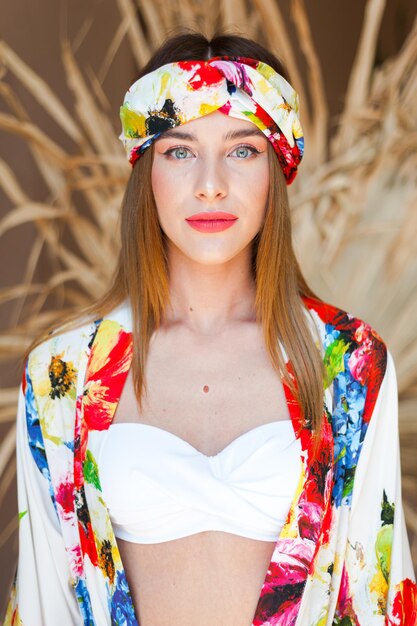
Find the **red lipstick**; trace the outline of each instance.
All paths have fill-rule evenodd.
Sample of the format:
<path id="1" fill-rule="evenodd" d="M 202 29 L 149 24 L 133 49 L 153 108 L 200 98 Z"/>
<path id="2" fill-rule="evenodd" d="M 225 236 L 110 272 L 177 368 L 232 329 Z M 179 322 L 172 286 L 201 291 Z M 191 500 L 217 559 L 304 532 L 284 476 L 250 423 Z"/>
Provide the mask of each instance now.
<path id="1" fill-rule="evenodd" d="M 193 215 L 185 219 L 191 227 L 201 232 L 219 232 L 231 227 L 238 219 L 236 215 L 220 211 L 214 212 L 203 212 Z"/>

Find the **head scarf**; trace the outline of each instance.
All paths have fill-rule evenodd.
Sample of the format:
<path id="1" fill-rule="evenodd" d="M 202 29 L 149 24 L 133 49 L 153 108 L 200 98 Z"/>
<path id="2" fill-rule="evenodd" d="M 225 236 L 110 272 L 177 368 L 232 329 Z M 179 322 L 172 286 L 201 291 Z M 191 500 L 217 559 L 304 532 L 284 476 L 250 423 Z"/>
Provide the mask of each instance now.
<path id="1" fill-rule="evenodd" d="M 270 66 L 260 61 L 246 57 L 217 56 L 206 61 L 194 60 L 168 63 L 144 75 L 131 85 L 126 94 L 120 112 L 122 131 L 119 137 L 125 148 L 128 159 L 132 166 L 148 147 L 165 131 L 218 110 L 234 118 L 251 121 L 261 130 L 272 144 L 284 173 L 287 185 L 294 180 L 304 149 L 303 131 L 300 124 L 298 94 L 287 81 Z"/>

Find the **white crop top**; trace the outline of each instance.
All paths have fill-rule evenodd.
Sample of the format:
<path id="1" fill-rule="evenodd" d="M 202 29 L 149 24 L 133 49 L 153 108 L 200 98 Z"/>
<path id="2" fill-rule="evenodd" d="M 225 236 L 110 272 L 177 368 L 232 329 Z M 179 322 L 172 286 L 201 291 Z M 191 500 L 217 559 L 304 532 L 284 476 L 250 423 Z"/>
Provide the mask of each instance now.
<path id="1" fill-rule="evenodd" d="M 141 423 L 114 423 L 105 431 L 90 431 L 89 446 L 97 461 L 103 494 L 116 537 L 139 543 L 163 542 L 208 530 L 224 531 L 259 540 L 276 541 L 286 518 L 301 473 L 300 442 L 295 436 L 291 420 L 281 420 L 260 425 L 236 438 L 217 455 L 207 456 L 179 437 L 161 428 Z"/>

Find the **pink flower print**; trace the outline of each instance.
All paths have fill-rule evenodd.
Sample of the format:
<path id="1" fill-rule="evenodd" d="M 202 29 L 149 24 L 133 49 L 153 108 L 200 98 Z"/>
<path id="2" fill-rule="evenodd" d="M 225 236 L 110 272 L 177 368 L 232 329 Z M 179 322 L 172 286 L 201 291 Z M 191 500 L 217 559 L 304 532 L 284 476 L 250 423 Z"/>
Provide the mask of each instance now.
<path id="1" fill-rule="evenodd" d="M 67 480 L 61 483 L 56 490 L 55 494 L 56 502 L 60 505 L 59 512 L 61 517 L 65 520 L 71 517 L 74 510 L 73 485 L 73 481 Z"/>
<path id="2" fill-rule="evenodd" d="M 362 385 L 366 385 L 368 381 L 373 362 L 373 357 L 370 340 L 366 339 L 357 349 L 353 351 L 348 361 L 349 368 L 354 379 L 361 383 Z"/>
<path id="3" fill-rule="evenodd" d="M 250 86 L 251 82 L 248 76 L 245 68 L 243 64 L 236 62 L 221 60 L 210 61 L 210 65 L 217 68 L 227 80 L 233 83 L 237 88 L 241 89 L 251 96 L 253 92 Z"/>

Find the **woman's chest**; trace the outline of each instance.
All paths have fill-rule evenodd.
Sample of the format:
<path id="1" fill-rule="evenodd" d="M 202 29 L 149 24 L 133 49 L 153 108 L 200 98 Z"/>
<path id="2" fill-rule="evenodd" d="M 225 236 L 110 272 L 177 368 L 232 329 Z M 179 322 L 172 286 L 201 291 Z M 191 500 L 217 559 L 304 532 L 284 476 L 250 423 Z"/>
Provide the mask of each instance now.
<path id="1" fill-rule="evenodd" d="M 151 345 L 146 366 L 147 395 L 143 399 L 141 412 L 135 396 L 132 368 L 129 372 L 112 422 L 139 422 L 162 428 L 186 441 L 205 455 L 215 455 L 242 434 L 260 425 L 290 418 L 281 379 L 267 355 L 257 331 L 253 331 L 241 338 L 237 337 L 223 340 L 197 342 L 179 335 L 158 337 Z"/>

